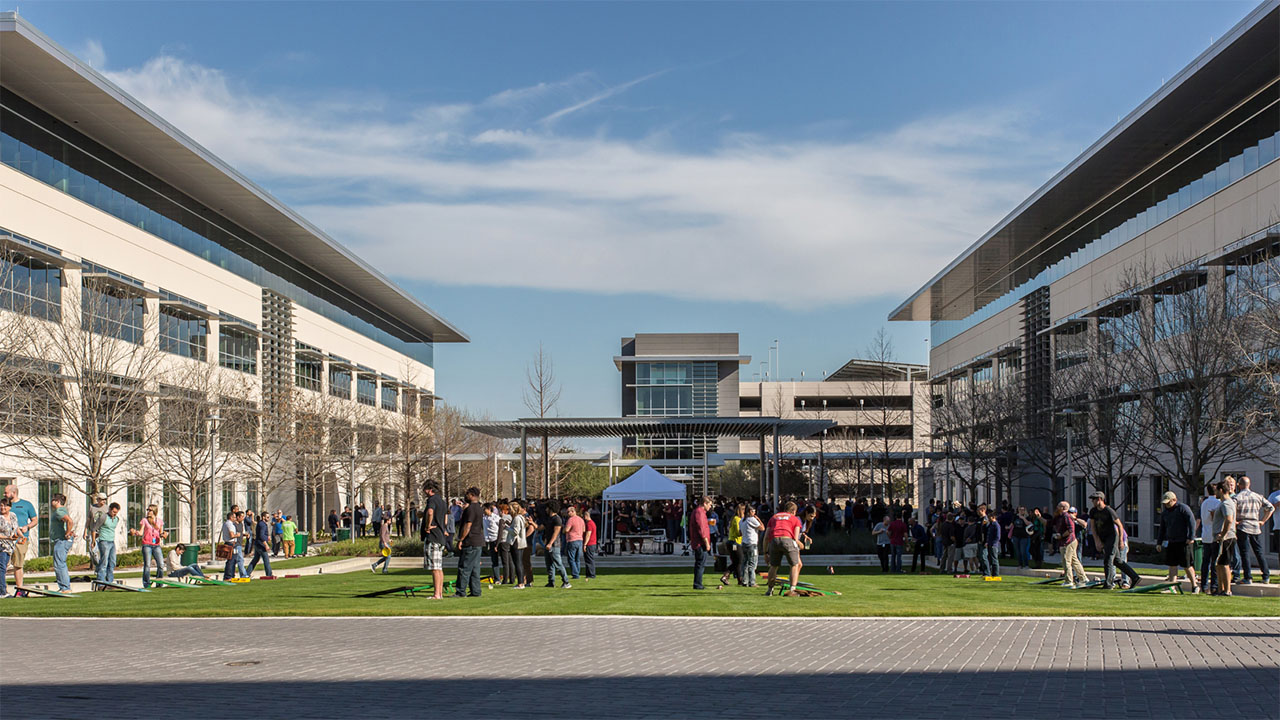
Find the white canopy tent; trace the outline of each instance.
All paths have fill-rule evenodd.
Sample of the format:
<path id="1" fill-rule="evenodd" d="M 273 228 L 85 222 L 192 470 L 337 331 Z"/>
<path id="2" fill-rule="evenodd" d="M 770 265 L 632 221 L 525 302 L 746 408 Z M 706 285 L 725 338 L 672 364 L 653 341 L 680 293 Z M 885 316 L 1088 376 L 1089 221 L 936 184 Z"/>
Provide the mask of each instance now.
<path id="1" fill-rule="evenodd" d="M 613 540 L 614 534 L 611 503 L 619 501 L 678 500 L 683 501 L 687 499 L 688 487 L 684 484 L 670 479 L 647 464 L 626 479 L 608 487 L 602 493 L 604 515 L 606 526 L 604 536 Z"/>

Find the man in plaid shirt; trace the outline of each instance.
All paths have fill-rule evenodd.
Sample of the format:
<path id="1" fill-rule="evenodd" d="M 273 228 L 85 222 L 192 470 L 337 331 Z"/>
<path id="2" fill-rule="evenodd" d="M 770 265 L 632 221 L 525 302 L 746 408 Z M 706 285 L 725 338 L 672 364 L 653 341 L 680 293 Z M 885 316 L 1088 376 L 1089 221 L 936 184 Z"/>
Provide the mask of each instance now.
<path id="1" fill-rule="evenodd" d="M 1252 551 L 1262 571 L 1262 581 L 1265 585 L 1270 579 L 1270 571 L 1262 547 L 1262 529 L 1275 510 L 1274 506 L 1262 495 L 1252 491 L 1250 487 L 1250 479 L 1246 476 L 1242 476 L 1236 481 L 1239 488 L 1233 498 L 1236 504 L 1237 520 L 1239 524 L 1239 539 L 1238 543 L 1241 566 L 1241 578 L 1238 584 L 1252 584 L 1249 554 Z"/>

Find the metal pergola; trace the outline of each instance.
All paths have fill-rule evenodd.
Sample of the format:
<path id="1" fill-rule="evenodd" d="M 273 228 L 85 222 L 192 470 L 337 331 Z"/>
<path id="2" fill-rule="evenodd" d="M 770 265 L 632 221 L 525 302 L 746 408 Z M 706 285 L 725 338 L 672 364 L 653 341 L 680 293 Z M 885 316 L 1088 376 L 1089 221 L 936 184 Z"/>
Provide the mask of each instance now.
<path id="1" fill-rule="evenodd" d="M 672 437 L 690 435 L 760 438 L 761 481 L 762 487 L 766 486 L 765 438 L 773 436 L 774 457 L 779 457 L 779 441 L 781 437 L 806 438 L 836 427 L 835 421 L 820 419 L 786 419 L 778 417 L 625 417 L 621 418 L 527 418 L 509 421 L 484 421 L 464 423 L 464 428 L 497 438 L 520 440 L 520 495 L 527 497 L 528 437 L 624 438 L 633 437 Z M 772 475 L 772 493 L 775 503 L 779 496 L 779 464 L 775 462 Z M 550 457 L 543 457 L 545 477 Z"/>

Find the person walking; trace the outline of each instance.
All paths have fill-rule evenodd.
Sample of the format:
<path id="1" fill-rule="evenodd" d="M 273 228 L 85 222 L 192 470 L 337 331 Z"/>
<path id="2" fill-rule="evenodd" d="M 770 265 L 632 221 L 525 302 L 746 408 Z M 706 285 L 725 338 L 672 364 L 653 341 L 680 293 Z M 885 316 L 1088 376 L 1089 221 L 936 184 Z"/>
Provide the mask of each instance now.
<path id="1" fill-rule="evenodd" d="M 1237 544 L 1241 566 L 1241 578 L 1238 584 L 1247 585 L 1252 583 L 1252 569 L 1249 558 L 1251 550 L 1261 571 L 1263 584 L 1269 584 L 1271 572 L 1263 552 L 1262 533 L 1266 523 L 1276 510 L 1268 499 L 1250 488 L 1251 482 L 1250 477 L 1241 475 L 1236 482 L 1238 488 L 1232 498 L 1236 506 L 1237 522 Z"/>
<path id="2" fill-rule="evenodd" d="M 91 504 L 86 513 L 83 535 L 91 567 L 96 574 L 97 569 L 100 562 L 100 557 L 97 545 L 97 536 L 103 520 L 107 514 L 107 496 L 99 491 L 91 496 Z"/>
<path id="3" fill-rule="evenodd" d="M 589 581 L 596 578 L 596 567 L 595 563 L 598 547 L 598 527 L 593 517 L 589 504 L 582 515 L 586 526 L 583 549 L 583 571 L 585 579 Z"/>
<path id="4" fill-rule="evenodd" d="M 694 567 L 693 590 L 704 590 L 703 577 L 707 559 L 712 550 L 711 539 L 711 533 L 708 516 L 708 512 L 712 504 L 711 498 L 702 495 L 693 511 L 690 520 L 690 538 L 693 545 L 694 561 Z"/>
<path id="5" fill-rule="evenodd" d="M 1119 557 L 1119 550 L 1128 548 L 1119 517 L 1106 503 L 1104 493 L 1095 492 L 1090 496 L 1094 506 L 1089 513 L 1089 522 L 1093 539 L 1096 547 L 1100 548 L 1103 555 L 1104 589 L 1112 589 L 1117 581 L 1116 567 L 1128 578 L 1130 587 L 1137 587 L 1140 581 L 1140 577 L 1129 564 Z"/>
<path id="6" fill-rule="evenodd" d="M 253 531 L 252 545 L 253 555 L 246 572 L 245 576 L 250 578 L 260 559 L 264 565 L 264 572 L 266 577 L 274 577 L 270 560 L 270 527 L 267 512 L 259 512 Z"/>
<path id="7" fill-rule="evenodd" d="M 0 598 L 7 597 L 7 570 L 10 558 L 14 552 L 17 542 L 23 536 L 15 515 L 11 511 L 11 503 L 7 497 L 0 497 Z"/>
<path id="8" fill-rule="evenodd" d="M 485 546 L 484 533 L 484 514 L 483 505 L 479 500 L 480 492 L 478 488 L 472 487 L 465 492 L 467 503 L 460 517 L 457 538 L 457 550 L 460 552 L 457 573 L 455 597 L 481 597 L 481 558 Z"/>
<path id="9" fill-rule="evenodd" d="M 55 493 L 50 500 L 51 515 L 50 526 L 54 572 L 59 592 L 70 592 L 70 579 L 67 561 L 67 557 L 75 539 L 74 520 L 66 508 L 66 496 L 61 493 Z M 99 580 L 102 580 L 103 563 L 99 569 Z M 111 548 L 114 554 L 114 542 Z"/>
<path id="10" fill-rule="evenodd" d="M 890 551 L 890 540 L 888 530 L 889 517 L 884 516 L 873 526 L 872 533 L 876 543 L 876 549 L 879 559 L 882 573 L 888 573 L 890 569 L 889 557 Z"/>
<path id="11" fill-rule="evenodd" d="M 237 576 L 238 568 L 238 563 L 242 563 L 240 538 L 241 534 L 236 522 L 237 512 L 229 511 L 222 526 L 219 539 L 227 554 L 224 566 L 224 581 L 228 581 Z"/>
<path id="12" fill-rule="evenodd" d="M 559 513 L 559 502 L 553 498 L 545 502 L 546 516 L 541 525 L 542 541 L 548 575 L 548 582 L 546 587 L 554 588 L 557 575 L 562 579 L 562 589 L 568 589 L 572 587 L 562 556 L 562 548 L 564 544 L 563 532 L 564 522 Z"/>
<path id="13" fill-rule="evenodd" d="M 169 534 L 164 530 L 162 522 L 157 518 L 158 506 L 150 505 L 147 509 L 145 517 L 141 520 L 139 529 L 129 528 L 130 535 L 140 537 L 142 544 L 143 576 L 143 588 L 149 588 L 151 584 L 150 579 L 150 565 L 153 557 L 156 566 L 158 578 L 164 578 L 164 557 L 161 545 L 162 540 Z"/>
<path id="14" fill-rule="evenodd" d="M 1165 582 L 1177 582 L 1179 568 L 1184 568 L 1193 594 L 1201 593 L 1201 586 L 1197 581 L 1193 555 L 1195 531 L 1195 517 L 1190 507 L 1179 501 L 1175 493 L 1166 490 L 1162 497 L 1162 504 L 1164 508 L 1162 512 L 1158 542 L 1164 550 L 1165 561 L 1168 571 Z"/>
<path id="15" fill-rule="evenodd" d="M 97 575 L 98 582 L 115 583 L 114 572 L 117 559 L 116 540 L 117 530 L 120 520 L 119 516 L 120 504 L 112 502 L 108 507 L 108 512 L 97 534 L 100 559 Z M 62 503 L 65 503 L 65 496 L 62 496 Z"/>
<path id="16" fill-rule="evenodd" d="M 385 522 L 380 526 L 378 542 L 378 548 L 381 556 L 371 566 L 371 571 L 377 572 L 380 564 L 382 567 L 382 574 L 388 574 L 391 554 L 391 523 Z"/>
<path id="17" fill-rule="evenodd" d="M 1054 536 L 1059 546 L 1063 565 L 1064 581 L 1062 587 L 1066 589 L 1073 589 L 1085 586 L 1088 582 L 1088 578 L 1077 553 L 1078 539 L 1076 522 L 1069 512 L 1070 505 L 1065 500 L 1058 503 L 1053 524 Z"/>
<path id="18" fill-rule="evenodd" d="M 800 547 L 801 520 L 795 516 L 796 504 L 792 502 L 787 502 L 782 512 L 776 513 L 770 517 L 765 533 L 769 543 L 769 570 L 765 596 L 772 596 L 778 570 L 785 555 L 790 566 L 788 591 L 783 595 L 793 597 L 799 595 L 796 591 L 802 566 L 799 553 Z"/>
<path id="19" fill-rule="evenodd" d="M 1214 563 L 1217 576 L 1219 589 L 1212 594 L 1220 596 L 1232 596 L 1231 587 L 1231 567 L 1235 550 L 1237 531 L 1237 523 L 1236 504 L 1230 496 L 1229 483 L 1225 479 L 1213 485 L 1216 499 L 1220 502 L 1212 512 L 1211 518 L 1214 540 L 1217 545 L 1217 554 Z"/>
<path id="20" fill-rule="evenodd" d="M 572 579 L 579 579 L 581 574 L 581 565 L 583 542 L 585 537 L 586 525 L 575 506 L 570 504 L 566 510 L 568 517 L 565 523 L 564 533 L 566 540 L 566 552 L 568 569 Z"/>
<path id="21" fill-rule="evenodd" d="M 38 523 L 38 512 L 34 505 L 27 500 L 19 498 L 19 488 L 14 484 L 8 484 L 4 490 L 4 497 L 10 501 L 11 511 L 23 537 L 15 541 L 15 545 L 10 561 L 14 569 L 15 585 L 22 586 L 24 579 L 24 568 L 25 558 L 29 548 L 29 533 Z"/>
<path id="22" fill-rule="evenodd" d="M 739 584 L 748 587 L 758 587 L 757 577 L 758 553 L 760 545 L 760 536 L 763 526 L 758 517 L 755 507 L 748 503 L 743 507 L 743 516 L 739 524 L 741 539 L 741 550 L 742 560 L 740 565 Z"/>
<path id="23" fill-rule="evenodd" d="M 424 534 L 424 568 L 431 573 L 433 580 L 433 600 L 443 600 L 444 581 L 443 570 L 443 558 L 448 539 L 445 532 L 447 508 L 444 498 L 440 495 L 438 483 L 430 480 L 423 483 L 423 491 L 427 498 L 422 523 L 422 530 Z"/>
<path id="24" fill-rule="evenodd" d="M 292 515 L 286 515 L 281 524 L 281 540 L 284 548 L 284 552 L 286 559 L 295 557 L 297 524 L 292 519 Z"/>
<path id="25" fill-rule="evenodd" d="M 177 579 L 190 575 L 194 575 L 203 578 L 205 576 L 198 563 L 189 564 L 184 566 L 181 561 L 181 556 L 186 548 L 186 544 L 178 543 L 174 549 L 169 551 L 167 558 L 167 572 L 169 577 Z"/>
<path id="26" fill-rule="evenodd" d="M 328 526 L 331 541 L 337 541 L 339 538 L 339 533 L 340 519 L 335 508 L 331 510 L 327 518 L 327 528 Z"/>

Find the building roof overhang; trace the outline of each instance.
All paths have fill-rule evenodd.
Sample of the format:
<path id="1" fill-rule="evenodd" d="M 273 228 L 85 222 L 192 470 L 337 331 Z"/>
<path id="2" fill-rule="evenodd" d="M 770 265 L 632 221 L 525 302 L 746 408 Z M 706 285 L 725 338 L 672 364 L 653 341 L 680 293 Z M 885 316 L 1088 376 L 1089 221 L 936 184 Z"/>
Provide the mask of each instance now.
<path id="1" fill-rule="evenodd" d="M 649 362 L 732 362 L 741 365 L 749 365 L 752 357 L 747 355 L 620 355 L 613 358 L 616 368 L 621 370 L 624 363 Z"/>
<path id="2" fill-rule="evenodd" d="M 483 434 L 506 439 L 520 438 L 523 431 L 529 436 L 574 437 L 652 437 L 694 435 L 710 435 L 722 437 L 767 436 L 776 433 L 780 436 L 798 438 L 809 437 L 836 426 L 835 421 L 815 419 L 786 419 L 775 417 L 625 417 L 621 418 L 530 418 L 508 421 L 485 421 L 464 423 L 463 427 Z"/>
<path id="3" fill-rule="evenodd" d="M 1280 59 L 1280 0 L 1266 0 L 1017 207 L 893 311 L 888 318 L 895 321 L 963 319 L 1039 272 L 1038 266 L 1012 266 L 1035 255 L 1047 235 L 1095 207 L 1104 196 L 1138 174 L 1187 137 L 1212 121 L 1224 108 L 1276 78 Z"/>
<path id="4" fill-rule="evenodd" d="M 360 258 L 46 36 L 14 12 L 0 13 L 0 63 L 5 87 L 116 152 L 339 285 L 368 306 L 374 307 L 431 342 L 469 342 L 468 336 Z"/>

